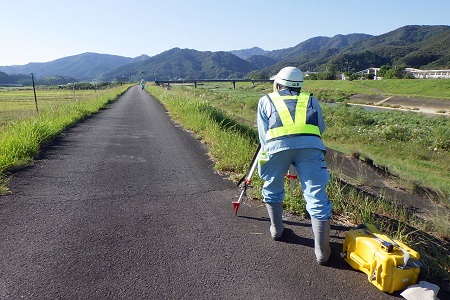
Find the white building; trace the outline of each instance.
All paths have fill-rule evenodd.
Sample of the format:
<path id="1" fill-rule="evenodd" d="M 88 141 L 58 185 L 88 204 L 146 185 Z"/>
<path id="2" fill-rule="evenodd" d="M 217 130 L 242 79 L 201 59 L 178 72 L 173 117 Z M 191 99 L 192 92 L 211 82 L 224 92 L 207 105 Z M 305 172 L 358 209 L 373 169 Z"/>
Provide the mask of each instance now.
<path id="1" fill-rule="evenodd" d="M 356 72 L 356 74 L 361 75 L 368 74 L 366 75 L 373 74 L 375 78 L 376 76 L 377 78 L 377 74 L 380 69 L 381 68 L 376 68 L 372 67 L 358 72 Z"/>
<path id="2" fill-rule="evenodd" d="M 413 78 L 435 78 L 450 79 L 450 70 L 422 70 L 411 68 L 407 68 L 404 70 L 408 73 L 413 74 L 411 75 L 415 77 Z"/>

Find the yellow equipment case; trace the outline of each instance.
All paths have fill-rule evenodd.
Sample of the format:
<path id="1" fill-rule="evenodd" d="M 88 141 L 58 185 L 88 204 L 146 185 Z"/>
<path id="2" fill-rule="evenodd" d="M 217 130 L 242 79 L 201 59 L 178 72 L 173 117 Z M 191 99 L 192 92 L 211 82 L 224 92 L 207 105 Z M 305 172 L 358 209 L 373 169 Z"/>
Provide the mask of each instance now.
<path id="1" fill-rule="evenodd" d="M 362 224 L 356 228 L 347 232 L 343 245 L 342 257 L 352 268 L 362 271 L 368 275 L 368 280 L 383 292 L 391 293 L 395 291 L 403 290 L 409 286 L 416 283 L 422 264 L 418 253 L 399 241 L 391 239 L 390 237 L 381 233 L 374 225 L 368 224 Z"/>

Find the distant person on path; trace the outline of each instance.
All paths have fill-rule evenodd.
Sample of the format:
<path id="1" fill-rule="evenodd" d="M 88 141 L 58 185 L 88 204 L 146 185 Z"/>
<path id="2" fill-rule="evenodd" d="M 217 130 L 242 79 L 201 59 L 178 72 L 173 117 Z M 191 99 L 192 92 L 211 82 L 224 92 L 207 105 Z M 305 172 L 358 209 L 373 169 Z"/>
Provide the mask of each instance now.
<path id="1" fill-rule="evenodd" d="M 315 240 L 315 253 L 318 264 L 326 264 L 331 253 L 329 244 L 330 228 L 330 220 L 333 206 L 327 197 L 326 189 L 329 179 L 329 175 L 324 157 L 326 149 L 321 139 L 321 135 L 326 128 L 318 101 L 309 93 L 301 92 L 303 81 L 303 74 L 300 69 L 293 67 L 286 67 L 279 71 L 274 80 L 274 92 L 261 97 L 258 104 L 257 115 L 258 132 L 262 150 L 267 160 L 260 160 L 259 169 L 259 176 L 265 181 L 261 192 L 271 221 L 270 230 L 271 235 L 274 240 L 281 240 L 284 229 L 282 218 L 283 207 L 282 202 L 285 196 L 284 183 L 284 178 L 291 164 L 296 168 L 306 203 L 306 208 L 311 217 L 312 228 Z"/>
<path id="2" fill-rule="evenodd" d="M 142 88 L 143 91 L 145 87 L 145 82 L 143 78 L 140 82 L 140 84 Z"/>

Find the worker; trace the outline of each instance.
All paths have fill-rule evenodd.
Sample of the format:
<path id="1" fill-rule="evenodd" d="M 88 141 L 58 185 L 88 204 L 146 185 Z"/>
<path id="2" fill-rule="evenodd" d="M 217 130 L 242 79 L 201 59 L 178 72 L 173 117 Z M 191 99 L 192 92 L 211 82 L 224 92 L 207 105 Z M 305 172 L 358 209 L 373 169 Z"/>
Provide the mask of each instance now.
<path id="1" fill-rule="evenodd" d="M 275 240 L 281 240 L 284 229 L 282 218 L 283 208 L 283 201 L 285 196 L 284 185 L 284 177 L 291 165 L 297 170 L 300 183 L 306 203 L 306 208 L 310 216 L 314 236 L 315 254 L 317 262 L 322 265 L 328 262 L 331 251 L 329 244 L 330 228 L 330 221 L 333 206 L 327 197 L 326 189 L 329 179 L 329 175 L 324 157 L 326 149 L 320 137 L 326 128 L 318 101 L 310 93 L 300 92 L 303 85 L 303 74 L 300 69 L 293 67 L 285 67 L 274 77 L 273 92 L 263 96 L 259 99 L 257 113 L 257 124 L 262 153 L 266 158 L 261 160 L 258 166 L 259 175 L 264 181 L 262 189 L 262 194 L 271 223 L 270 228 L 271 237 Z"/>

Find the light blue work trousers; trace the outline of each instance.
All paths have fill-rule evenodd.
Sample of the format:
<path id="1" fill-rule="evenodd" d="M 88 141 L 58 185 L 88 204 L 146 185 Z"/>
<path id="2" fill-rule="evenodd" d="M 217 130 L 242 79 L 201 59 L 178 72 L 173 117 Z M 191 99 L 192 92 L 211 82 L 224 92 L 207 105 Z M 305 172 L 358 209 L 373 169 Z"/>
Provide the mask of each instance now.
<path id="1" fill-rule="evenodd" d="M 318 149 L 295 149 L 280 151 L 269 156 L 269 160 L 258 168 L 259 176 L 265 181 L 262 190 L 262 195 L 266 203 L 282 202 L 285 196 L 284 183 L 284 179 L 291 164 L 296 168 L 303 193 L 306 203 L 306 208 L 311 217 L 320 220 L 327 220 L 331 217 L 333 205 L 329 200 L 326 191 L 326 187 L 329 181 L 329 175 L 325 160 L 323 151 Z"/>

